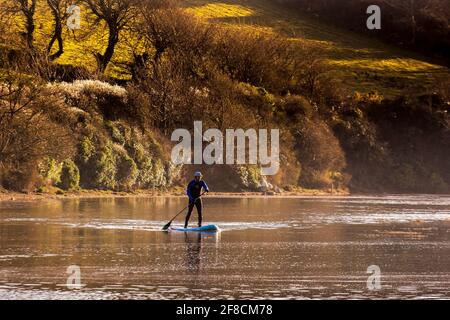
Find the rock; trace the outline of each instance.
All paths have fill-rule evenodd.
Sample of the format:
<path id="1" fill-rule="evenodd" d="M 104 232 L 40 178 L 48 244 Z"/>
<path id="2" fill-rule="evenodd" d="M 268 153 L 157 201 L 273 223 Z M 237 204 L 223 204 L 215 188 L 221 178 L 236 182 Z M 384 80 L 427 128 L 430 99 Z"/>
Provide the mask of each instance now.
<path id="1" fill-rule="evenodd" d="M 283 192 L 283 190 L 277 186 L 274 186 L 274 192 L 279 194 Z"/>
<path id="2" fill-rule="evenodd" d="M 273 189 L 273 185 L 268 182 L 268 181 L 264 179 L 264 180 L 261 181 L 259 187 L 259 191 L 264 192 L 268 192 L 268 191 Z"/>

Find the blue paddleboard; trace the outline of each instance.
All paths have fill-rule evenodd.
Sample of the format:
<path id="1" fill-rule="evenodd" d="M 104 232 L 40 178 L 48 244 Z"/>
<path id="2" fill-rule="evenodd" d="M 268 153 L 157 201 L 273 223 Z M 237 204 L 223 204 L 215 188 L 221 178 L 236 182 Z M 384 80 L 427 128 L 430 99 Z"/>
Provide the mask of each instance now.
<path id="1" fill-rule="evenodd" d="M 173 231 L 186 232 L 217 232 L 221 230 L 215 225 L 207 225 L 205 226 L 194 228 L 170 228 L 169 230 Z"/>

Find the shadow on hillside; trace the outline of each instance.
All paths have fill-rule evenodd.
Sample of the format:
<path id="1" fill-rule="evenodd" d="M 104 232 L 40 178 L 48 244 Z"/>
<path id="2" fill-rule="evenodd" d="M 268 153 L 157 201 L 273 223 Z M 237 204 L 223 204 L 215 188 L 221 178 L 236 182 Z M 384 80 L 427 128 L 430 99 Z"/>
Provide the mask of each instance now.
<path id="1" fill-rule="evenodd" d="M 260 0 L 243 0 L 238 2 L 225 0 L 192 0 L 187 2 L 186 6 L 195 9 L 199 9 L 204 6 L 210 4 L 239 5 L 255 13 L 247 16 L 234 16 L 211 18 L 209 20 L 214 22 L 237 25 L 241 25 L 250 28 L 269 28 L 280 34 L 303 41 L 320 44 L 330 58 L 349 57 L 354 57 L 360 59 L 410 58 L 435 63 L 416 53 L 412 53 L 383 43 L 376 39 L 343 29 L 333 25 L 324 23 L 317 18 L 306 13 L 297 12 L 293 12 L 284 7 L 280 3 L 276 3 Z"/>

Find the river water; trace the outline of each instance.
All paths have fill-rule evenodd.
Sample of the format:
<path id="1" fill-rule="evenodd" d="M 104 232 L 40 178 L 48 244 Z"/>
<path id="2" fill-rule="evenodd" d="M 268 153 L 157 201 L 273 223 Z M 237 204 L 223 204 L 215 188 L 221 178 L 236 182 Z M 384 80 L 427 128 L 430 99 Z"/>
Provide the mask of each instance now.
<path id="1" fill-rule="evenodd" d="M 205 224 L 217 224 L 222 230 L 217 234 L 200 233 L 162 232 L 161 227 L 186 204 L 184 198 L 135 198 L 50 200 L 35 202 L 0 202 L 0 299 L 204 299 L 266 299 L 365 299 L 369 298 L 398 299 L 437 299 L 450 298 L 450 196 L 375 196 L 272 198 L 205 198 Z M 69 266 L 79 266 L 81 288 L 75 289 L 67 285 Z M 194 226 L 197 217 L 195 212 L 191 219 Z M 367 268 L 381 272 L 374 274 Z M 174 225 L 182 225 L 179 219 Z"/>

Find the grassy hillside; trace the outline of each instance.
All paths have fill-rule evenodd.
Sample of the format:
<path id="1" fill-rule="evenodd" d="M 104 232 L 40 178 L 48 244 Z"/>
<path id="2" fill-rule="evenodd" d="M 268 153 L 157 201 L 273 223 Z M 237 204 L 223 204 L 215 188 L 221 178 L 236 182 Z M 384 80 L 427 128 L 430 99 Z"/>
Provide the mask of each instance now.
<path id="1" fill-rule="evenodd" d="M 186 6 L 189 11 L 202 18 L 225 24 L 230 27 L 251 29 L 257 32 L 270 32 L 284 35 L 301 44 L 305 42 L 316 45 L 324 50 L 324 55 L 330 67 L 329 75 L 350 88 L 362 92 L 378 91 L 386 97 L 396 96 L 407 90 L 414 91 L 426 89 L 435 84 L 438 79 L 450 76 L 450 72 L 448 68 L 427 62 L 425 58 L 405 52 L 397 48 L 387 45 L 376 40 L 343 30 L 331 25 L 323 23 L 311 16 L 298 14 L 287 10 L 281 5 L 268 0 L 257 0 L 235 1 L 222 0 L 218 1 L 210 0 L 186 0 Z"/>
<path id="2" fill-rule="evenodd" d="M 313 45 L 322 50 L 323 57 L 328 64 L 327 74 L 334 82 L 341 83 L 351 91 L 367 92 L 376 91 L 388 98 L 398 96 L 406 91 L 413 92 L 425 91 L 442 78 L 450 76 L 450 69 L 428 62 L 424 58 L 387 45 L 376 40 L 343 30 L 329 24 L 325 24 L 311 16 L 299 14 L 286 9 L 282 5 L 270 0 L 246 0 L 239 1 L 219 0 L 186 0 L 182 2 L 189 12 L 212 23 L 219 23 L 231 28 L 242 28 L 256 32 L 274 33 L 286 36 L 300 46 L 304 44 Z M 74 32 L 64 29 L 65 53 L 55 62 L 81 66 L 94 70 L 96 65 L 94 53 L 103 51 L 107 41 L 107 30 L 101 23 L 92 29 L 93 17 L 88 14 L 87 10 L 82 10 L 82 29 Z M 107 74 L 118 79 L 129 79 L 130 75 L 124 67 L 126 63 L 131 61 L 133 53 L 141 53 L 139 42 L 125 32 L 122 36 L 112 61 L 107 70 Z M 37 17 L 36 39 L 38 44 L 44 47 L 51 32 L 52 20 L 44 2 L 39 2 Z M 22 21 L 16 21 L 11 28 L 23 31 Z"/>

